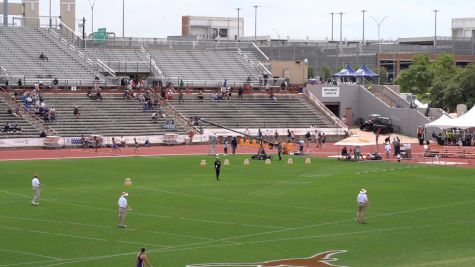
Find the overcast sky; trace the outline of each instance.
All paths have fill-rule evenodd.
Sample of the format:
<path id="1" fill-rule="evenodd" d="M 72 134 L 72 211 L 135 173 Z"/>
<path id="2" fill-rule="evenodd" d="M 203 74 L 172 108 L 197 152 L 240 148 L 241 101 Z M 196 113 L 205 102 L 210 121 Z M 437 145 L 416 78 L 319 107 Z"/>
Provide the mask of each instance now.
<path id="1" fill-rule="evenodd" d="M 362 9 L 369 10 L 366 14 L 366 28 L 365 33 L 366 39 L 377 39 L 377 27 L 371 16 L 378 20 L 384 17 L 389 16 L 381 25 L 381 39 L 394 39 L 398 37 L 433 36 L 434 32 L 434 9 L 441 10 L 438 14 L 438 36 L 451 36 L 451 19 L 462 17 L 475 17 L 475 1 L 469 0 L 338 0 L 331 1 L 311 0 L 173 0 L 169 1 L 157 0 L 125 0 L 125 17 L 126 25 L 125 30 L 126 36 L 139 37 L 164 37 L 172 35 L 181 35 L 181 16 L 185 15 L 200 16 L 216 16 L 237 17 L 236 7 L 242 8 L 241 15 L 245 21 L 244 35 L 254 35 L 254 9 L 250 6 L 257 5 L 261 6 L 258 10 L 257 35 L 270 35 L 275 38 L 278 34 L 282 38 L 305 39 L 308 35 L 309 39 L 321 39 L 330 38 L 331 32 L 331 19 L 330 12 L 344 12 L 343 19 L 343 38 L 352 39 L 361 39 L 362 33 Z M 104 27 L 111 32 L 116 32 L 120 37 L 122 30 L 122 0 L 96 0 L 94 12 L 94 28 Z M 77 0 L 76 16 L 78 20 L 84 16 L 87 20 L 87 32 L 90 32 L 91 22 L 91 10 L 88 0 Z M 48 0 L 40 0 L 40 11 L 43 16 L 48 14 Z M 336 15 L 334 21 L 334 38 L 339 40 L 339 15 Z M 59 15 L 59 0 L 51 0 L 53 7 L 53 15 Z M 19 0 L 10 0 L 11 3 Z"/>

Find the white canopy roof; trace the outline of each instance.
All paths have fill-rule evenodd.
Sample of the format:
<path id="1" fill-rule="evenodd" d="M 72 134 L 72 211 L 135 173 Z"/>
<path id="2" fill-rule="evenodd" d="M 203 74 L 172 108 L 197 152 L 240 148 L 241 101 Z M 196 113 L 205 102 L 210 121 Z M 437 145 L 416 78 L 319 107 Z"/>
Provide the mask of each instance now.
<path id="1" fill-rule="evenodd" d="M 441 129 L 456 128 L 466 129 L 471 128 L 475 128 L 475 106 L 468 111 L 468 112 L 461 116 L 455 119 L 449 119 L 443 116 L 445 115 L 445 114 L 435 121 L 425 125 L 427 127 L 436 127 Z"/>
<path id="2" fill-rule="evenodd" d="M 468 112 L 454 120 L 453 122 L 454 126 L 451 128 L 459 128 L 463 129 L 474 128 L 475 126 L 475 106 L 468 111 Z"/>
<path id="3" fill-rule="evenodd" d="M 436 120 L 425 125 L 425 128 L 434 127 L 441 129 L 444 129 L 453 128 L 452 124 L 453 126 L 454 119 L 444 113 L 443 115 Z"/>

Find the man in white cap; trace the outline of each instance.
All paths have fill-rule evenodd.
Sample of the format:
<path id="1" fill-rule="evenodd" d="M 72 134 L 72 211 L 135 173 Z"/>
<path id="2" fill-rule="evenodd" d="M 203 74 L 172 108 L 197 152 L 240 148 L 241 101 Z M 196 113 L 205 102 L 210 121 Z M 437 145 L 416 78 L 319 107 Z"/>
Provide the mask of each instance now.
<path id="1" fill-rule="evenodd" d="M 32 181 L 33 198 L 31 203 L 36 206 L 39 205 L 40 189 L 40 187 L 43 187 L 44 185 L 40 183 L 38 174 L 34 174 Z"/>
<path id="2" fill-rule="evenodd" d="M 357 197 L 357 215 L 356 222 L 361 224 L 365 224 L 364 217 L 365 213 L 365 209 L 367 208 L 369 204 L 367 195 L 366 194 L 366 189 L 361 189 Z"/>
<path id="3" fill-rule="evenodd" d="M 125 224 L 125 219 L 127 215 L 127 211 L 131 210 L 128 205 L 127 202 L 128 193 L 126 192 L 122 192 L 120 197 L 118 201 L 119 209 L 118 227 L 121 228 L 125 228 L 127 227 Z"/>

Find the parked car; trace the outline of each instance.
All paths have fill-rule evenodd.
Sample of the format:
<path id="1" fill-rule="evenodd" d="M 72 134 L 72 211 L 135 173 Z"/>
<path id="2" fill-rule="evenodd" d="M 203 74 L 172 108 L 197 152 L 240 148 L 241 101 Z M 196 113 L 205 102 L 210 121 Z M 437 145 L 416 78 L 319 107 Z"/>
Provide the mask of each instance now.
<path id="1" fill-rule="evenodd" d="M 364 121 L 363 120 L 360 124 L 360 128 L 361 130 L 372 131 L 374 130 L 373 125 L 377 118 L 382 116 L 379 114 L 371 114 L 368 116 L 368 120 Z"/>
<path id="2" fill-rule="evenodd" d="M 393 132 L 393 128 L 392 123 L 390 118 L 381 116 L 382 115 L 376 114 L 370 114 L 368 120 L 365 121 L 360 124 L 360 128 L 361 130 L 372 131 L 375 133 L 379 133 L 383 134 L 387 133 L 391 133 Z"/>

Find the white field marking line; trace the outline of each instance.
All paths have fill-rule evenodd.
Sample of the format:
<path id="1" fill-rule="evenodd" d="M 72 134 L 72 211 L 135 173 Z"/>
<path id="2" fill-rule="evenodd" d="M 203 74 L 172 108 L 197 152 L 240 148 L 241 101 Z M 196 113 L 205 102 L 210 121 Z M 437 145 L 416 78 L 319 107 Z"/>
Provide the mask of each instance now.
<path id="1" fill-rule="evenodd" d="M 149 253 L 156 252 L 173 252 L 187 250 L 201 249 L 205 248 L 222 247 L 227 247 L 237 245 L 244 245 L 260 243 L 276 242 L 278 241 L 287 240 L 306 239 L 321 238 L 338 236 L 353 235 L 370 233 L 375 232 L 383 232 L 390 231 L 409 230 L 423 228 L 443 226 L 449 225 L 469 223 L 473 223 L 474 221 L 464 221 L 460 222 L 428 225 L 420 226 L 413 226 L 390 228 L 386 228 L 370 230 L 356 231 L 343 233 L 327 234 L 313 236 L 309 237 L 307 236 L 282 239 L 270 239 L 266 240 L 252 241 L 244 242 L 236 244 L 225 244 L 205 246 L 183 247 L 178 246 L 166 249 L 154 249 L 148 250 Z M 55 266 L 94 260 L 98 260 L 102 259 L 122 256 L 135 254 L 135 252 L 130 253 L 125 253 L 110 255 L 94 257 L 89 257 L 73 259 L 69 260 L 65 259 L 66 262 L 56 263 L 44 266 Z"/>
<path id="2" fill-rule="evenodd" d="M 349 213 L 354 213 L 354 211 L 338 210 L 320 209 L 308 207 L 297 206 L 287 205 L 272 204 L 250 201 L 236 200 L 219 198 L 203 196 L 200 195 L 190 194 L 181 193 L 169 191 L 157 189 L 154 189 L 141 186 L 137 186 L 137 188 L 142 188 L 140 189 L 151 191 L 171 194 L 184 196 L 191 197 L 208 199 L 222 201 L 227 201 L 231 202 L 258 205 L 277 207 L 290 208 L 302 209 L 316 211 L 334 212 Z"/>
<path id="3" fill-rule="evenodd" d="M 181 237 L 194 239 L 210 241 L 214 241 L 215 239 L 200 237 L 193 236 L 187 235 L 173 234 L 161 232 L 153 231 L 145 231 L 145 232 L 157 234 L 169 235 L 170 236 Z M 234 242 L 230 242 L 226 241 L 225 243 L 237 244 L 239 243 Z M 168 248 L 173 247 L 171 246 L 167 246 Z"/>
<path id="4" fill-rule="evenodd" d="M 232 222 L 217 221 L 209 220 L 195 219 L 179 217 L 175 217 L 160 215 L 151 214 L 147 213 L 134 212 L 134 214 L 150 217 L 153 217 L 165 219 L 176 219 L 186 221 L 192 221 L 206 223 L 222 224 L 229 225 L 239 225 L 243 226 L 256 227 L 276 229 L 286 229 L 283 227 L 271 226 L 263 225 L 239 224 Z M 117 212 L 114 210 L 101 208 L 88 206 L 77 204 L 60 201 L 53 200 L 43 199 L 43 201 L 78 207 L 105 211 L 112 212 Z M 2 190 L 0 190 L 2 192 L 9 194 L 21 196 L 26 197 L 26 196 Z"/>
<path id="5" fill-rule="evenodd" d="M 456 186 L 448 186 L 449 188 L 462 189 L 466 190 L 475 191 L 475 188 L 466 187 Z"/>
<path id="6" fill-rule="evenodd" d="M 61 258 L 49 256 L 35 253 L 19 251 L 15 250 L 5 249 L 0 248 L 0 251 L 10 252 L 20 254 L 33 256 L 45 258 L 49 259 L 62 260 Z M 0 265 L 0 266 L 4 266 L 2 265 Z"/>
<path id="7" fill-rule="evenodd" d="M 54 235 L 59 236 L 76 238 L 80 239 L 93 240 L 98 241 L 102 241 L 106 242 L 110 240 L 107 239 L 99 238 L 82 236 L 78 235 L 72 235 L 59 233 L 55 233 L 43 231 L 31 230 L 26 230 L 33 233 L 36 233 L 50 235 Z"/>
<path id="8" fill-rule="evenodd" d="M 103 228 L 110 228 L 113 226 L 108 226 L 92 224 L 82 223 L 66 221 L 53 220 L 39 219 L 34 218 L 18 217 L 6 216 L 0 215 L 0 218 L 4 218 L 8 219 L 17 220 L 32 221 L 43 222 L 56 223 L 61 224 L 76 225 L 92 227 Z"/>
<path id="9" fill-rule="evenodd" d="M 169 248 L 173 246 L 171 246 L 163 245 L 147 243 L 139 242 L 126 241 L 122 241 L 118 240 L 120 241 L 115 241 L 113 242 L 128 244 L 139 245 L 144 246 L 144 245 L 148 246 L 152 246 L 164 248 Z"/>
<path id="10" fill-rule="evenodd" d="M 0 264 L 0 266 L 12 266 L 29 265 L 38 266 L 38 264 L 46 263 L 44 264 L 55 262 L 63 261 L 63 259 L 59 259 L 55 260 L 45 260 L 41 261 L 27 262 L 18 263 L 10 264 Z"/>
<path id="11" fill-rule="evenodd" d="M 0 225 L 0 229 L 5 229 L 9 230 L 22 231 L 22 229 L 13 227 L 1 226 Z"/>

